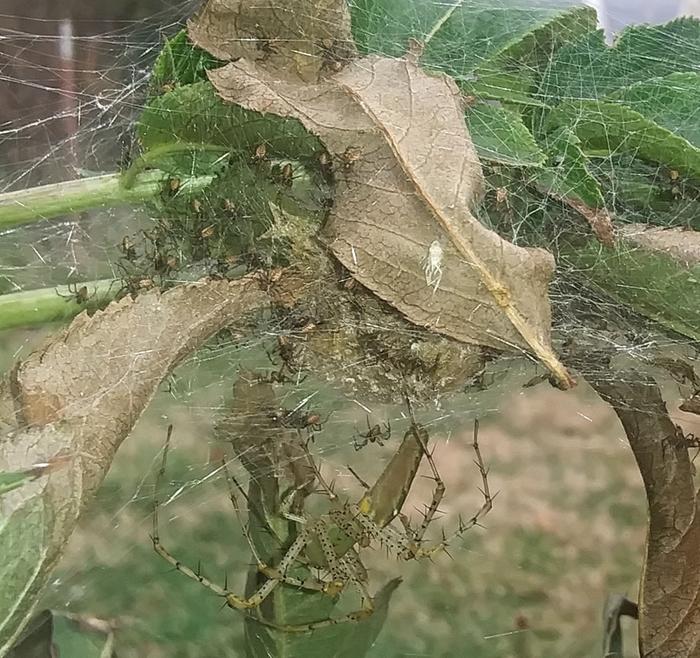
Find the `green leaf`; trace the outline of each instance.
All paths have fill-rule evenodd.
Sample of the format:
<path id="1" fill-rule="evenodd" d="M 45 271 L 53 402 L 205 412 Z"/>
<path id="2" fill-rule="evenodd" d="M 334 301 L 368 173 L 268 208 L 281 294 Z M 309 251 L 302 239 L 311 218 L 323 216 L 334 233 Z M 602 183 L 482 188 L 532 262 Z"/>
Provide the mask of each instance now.
<path id="1" fill-rule="evenodd" d="M 27 626 L 23 631 L 20 637 L 8 653 L 7 658 L 52 658 L 53 618 L 53 613 L 49 610 L 44 610 L 37 614 L 28 622 Z"/>
<path id="2" fill-rule="evenodd" d="M 700 264 L 686 264 L 661 252 L 643 248 L 622 237 L 614 249 L 604 249 L 597 242 L 591 241 L 584 245 L 561 249 L 560 259 L 576 269 L 589 281 L 607 292 L 611 297 L 628 306 L 641 315 L 653 319 L 669 329 L 696 341 L 700 339 L 700 307 L 697 293 L 700 282 Z"/>
<path id="3" fill-rule="evenodd" d="M 603 154 L 629 153 L 644 160 L 655 162 L 685 173 L 696 178 L 700 178 L 700 150 L 683 138 L 664 128 L 635 111 L 624 106 L 610 102 L 594 101 L 565 102 L 551 114 L 551 124 L 557 126 L 570 126 L 580 140 L 584 150 L 591 150 Z"/>
<path id="4" fill-rule="evenodd" d="M 686 139 L 696 147 L 700 147 L 700 120 L 698 120 L 698 111 L 700 107 L 700 74 L 696 72 L 688 73 L 683 72 L 634 84 L 610 95 L 609 99 L 616 100 L 661 126 Z"/>
<path id="5" fill-rule="evenodd" d="M 498 63 L 511 70 L 518 71 L 525 69 L 531 71 L 540 71 L 550 65 L 553 53 L 563 46 L 573 42 L 581 36 L 596 30 L 597 18 L 595 10 L 589 7 L 574 7 L 565 12 L 557 9 L 555 14 L 548 20 L 540 20 L 539 24 L 533 29 L 522 35 L 512 35 L 511 43 L 490 59 L 486 66 Z"/>
<path id="6" fill-rule="evenodd" d="M 68 502 L 55 508 L 45 495 L 48 478 L 40 479 L 42 475 L 65 469 L 63 477 L 73 461 L 66 452 L 59 449 L 52 458 L 45 462 L 38 462 L 20 473 L 4 472 L 6 488 L 0 519 L 0 555 L 4 556 L 0 563 L 0 655 L 4 655 L 8 647 L 16 638 L 15 634 L 32 612 L 46 569 L 45 563 L 56 560 L 56 551 L 50 542 L 59 540 L 61 532 L 56 525 L 78 515 Z M 49 425 L 39 430 L 10 434 L 0 454 L 0 459 L 5 460 L 15 450 L 25 458 L 35 452 L 37 446 L 49 452 L 62 438 L 62 433 Z M 18 484 L 27 488 L 12 493 Z M 18 475 L 24 476 L 22 481 L 17 480 Z"/>
<path id="7" fill-rule="evenodd" d="M 460 5 L 430 41 L 422 60 L 425 65 L 442 70 L 456 77 L 466 76 L 489 59 L 516 46 L 524 37 L 563 13 L 548 2 L 534 7 L 532 2 L 510 0 L 497 6 L 486 0 L 468 0 Z M 400 56 L 405 53 L 410 38 L 422 40 L 449 8 L 448 4 L 421 0 L 354 0 L 350 3 L 354 37 L 361 52 Z"/>
<path id="8" fill-rule="evenodd" d="M 6 473 L 0 472 L 0 496 L 20 487 L 35 477 L 32 473 L 25 472 L 13 473 Z"/>
<path id="9" fill-rule="evenodd" d="M 544 107 L 546 103 L 532 95 L 538 86 L 541 73 L 550 63 L 554 51 L 596 28 L 596 15 L 594 10 L 586 7 L 576 7 L 568 11 L 558 12 L 550 17 L 544 17 L 528 31 L 522 34 L 510 32 L 512 39 L 507 45 L 492 55 L 473 72 L 473 81 L 464 81 L 465 92 L 480 97 L 498 99 L 518 104 Z"/>
<path id="10" fill-rule="evenodd" d="M 369 653 L 387 618 L 391 597 L 402 580 L 397 578 L 384 585 L 374 598 L 375 612 L 369 617 L 359 622 L 346 622 L 316 630 L 310 633 L 294 634 L 274 630 L 251 621 L 247 623 L 246 634 L 247 658 L 362 658 Z M 295 592 L 300 601 L 289 599 L 289 610 L 294 612 L 294 616 L 302 619 L 308 612 L 308 602 L 303 600 L 309 596 Z M 307 616 L 304 621 L 310 621 Z"/>
<path id="11" fill-rule="evenodd" d="M 426 34 L 444 12 L 446 8 L 437 3 L 423 2 L 419 0 L 351 0 L 349 4 L 351 13 L 353 35 L 358 48 L 363 54 L 376 53 L 398 57 L 404 54 L 410 37 L 419 39 Z"/>
<path id="12" fill-rule="evenodd" d="M 480 158 L 494 162 L 521 167 L 529 166 L 536 167 L 542 165 L 545 161 L 545 156 L 522 121 L 520 115 L 513 111 L 496 104 L 486 104 L 480 103 L 469 109 L 466 115 L 467 122 L 472 140 Z"/>
<path id="13" fill-rule="evenodd" d="M 75 658 L 112 658 L 114 654 L 114 636 L 112 631 L 96 627 L 94 618 L 76 619 L 47 610 L 43 610 L 30 621 L 21 638 L 10 651 L 7 658 L 53 658 L 59 656 L 69 656 Z"/>
<path id="14" fill-rule="evenodd" d="M 680 72 L 694 72 L 700 65 L 700 20 L 688 18 L 682 18 L 660 26 L 638 26 L 625 29 L 612 47 L 607 46 L 602 30 L 593 32 L 557 51 L 546 73 L 540 91 L 542 98 L 552 101 L 560 99 L 600 99 L 621 88 L 639 82 Z"/>
<path id="15" fill-rule="evenodd" d="M 506 72 L 495 68 L 491 70 L 483 67 L 473 81 L 461 81 L 460 86 L 466 96 L 474 96 L 479 99 L 504 101 L 509 104 L 545 108 L 545 104 L 531 96 L 530 93 L 533 82 L 532 76 L 525 72 L 517 73 Z"/>
<path id="16" fill-rule="evenodd" d="M 152 100 L 144 110 L 139 120 L 138 131 L 144 149 L 148 151 L 157 147 L 177 143 L 223 147 L 232 153 L 250 160 L 259 144 L 266 143 L 269 156 L 288 157 L 296 159 L 311 158 L 321 149 L 317 139 L 308 133 L 298 121 L 291 119 L 282 119 L 273 115 L 264 115 L 243 109 L 239 106 L 225 103 L 216 93 L 209 82 L 200 82 L 176 89 Z"/>
<path id="17" fill-rule="evenodd" d="M 151 87 L 155 94 L 159 94 L 165 91 L 170 87 L 192 84 L 206 79 L 206 71 L 224 64 L 209 53 L 192 44 L 187 35 L 187 30 L 183 29 L 174 36 L 166 40 L 164 45 L 154 64 L 151 79 Z"/>
<path id="18" fill-rule="evenodd" d="M 24 595 L 29 586 L 33 587 L 36 579 L 42 575 L 36 571 L 44 561 L 47 549 L 44 544 L 45 529 L 53 527 L 53 513 L 38 494 L 7 516 L 0 517 L 0 555 L 4 556 L 0 564 L 0 641 L 0 654 L 31 611 L 37 598 Z"/>
<path id="19" fill-rule="evenodd" d="M 535 185 L 547 194 L 559 199 L 577 199 L 591 209 L 604 207 L 603 197 L 599 184 L 587 167 L 587 159 L 580 148 L 580 141 L 577 137 L 567 126 L 546 136 L 544 147 L 547 153 L 547 166 L 534 173 L 534 179 Z"/>

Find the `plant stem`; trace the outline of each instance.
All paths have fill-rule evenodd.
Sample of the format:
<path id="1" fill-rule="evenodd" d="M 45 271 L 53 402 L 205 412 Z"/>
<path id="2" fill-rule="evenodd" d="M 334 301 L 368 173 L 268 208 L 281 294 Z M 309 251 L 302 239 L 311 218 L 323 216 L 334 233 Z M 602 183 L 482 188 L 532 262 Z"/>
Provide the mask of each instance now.
<path id="1" fill-rule="evenodd" d="M 169 179 L 169 174 L 159 170 L 149 170 L 135 176 L 132 185 L 127 188 L 122 183 L 122 174 L 115 173 L 36 187 L 29 189 L 0 194 L 0 230 L 18 225 L 99 207 L 107 207 L 140 202 L 156 196 L 163 188 L 164 183 Z M 201 189 L 211 182 L 213 176 L 199 176 L 186 180 L 190 189 Z"/>
<path id="2" fill-rule="evenodd" d="M 87 300 L 78 304 L 75 291 L 72 287 L 70 292 L 67 285 L 0 295 L 0 330 L 21 327 L 41 325 L 54 322 L 64 322 L 71 319 L 83 310 L 93 311 L 106 306 L 116 295 L 121 287 L 118 281 L 109 279 L 76 283 L 78 291 L 84 286 L 87 287 Z"/>
<path id="3" fill-rule="evenodd" d="M 222 159 L 226 157 L 230 154 L 228 149 L 220 145 L 185 143 L 176 142 L 151 148 L 138 159 L 132 165 L 121 177 L 121 183 L 124 188 L 131 190 L 137 182 L 139 174 L 149 166 L 162 160 L 164 156 L 169 156 L 186 152 L 196 153 L 203 152 L 211 152 L 218 153 Z"/>

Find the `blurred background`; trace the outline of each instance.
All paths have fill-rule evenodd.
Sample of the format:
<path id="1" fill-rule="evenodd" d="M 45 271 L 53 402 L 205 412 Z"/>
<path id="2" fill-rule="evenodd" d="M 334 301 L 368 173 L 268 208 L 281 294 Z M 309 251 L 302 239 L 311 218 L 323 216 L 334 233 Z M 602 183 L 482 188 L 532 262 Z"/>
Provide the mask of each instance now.
<path id="1" fill-rule="evenodd" d="M 373 656 L 516 658 L 543 656 L 581 658 L 599 654 L 602 638 L 601 611 L 608 592 L 621 592 L 635 600 L 643 546 L 646 513 L 641 480 L 615 414 L 584 384 L 567 394 L 543 385 L 525 389 L 515 383 L 505 364 L 484 393 L 468 393 L 450 402 L 450 408 L 426 411 L 437 430 L 435 459 L 448 488 L 442 524 L 448 528 L 480 506 L 479 481 L 468 449 L 473 418 L 480 417 L 482 450 L 491 470 L 491 489 L 499 492 L 493 512 L 450 551 L 429 563 L 398 564 L 378 554 L 370 565 L 375 582 L 399 574 L 404 578 Z M 241 656 L 242 620 L 207 591 L 177 574 L 154 555 L 149 538 L 154 474 L 168 423 L 175 426 L 169 479 L 183 487 L 182 495 L 163 513 L 164 537 L 194 565 L 200 559 L 209 574 L 224 574 L 242 590 L 249 557 L 221 482 L 209 482 L 213 424 L 230 404 L 232 375 L 243 359 L 259 360 L 265 341 L 251 343 L 248 354 L 223 344 L 193 357 L 167 382 L 120 452 L 105 485 L 80 526 L 45 598 L 44 605 L 110 620 L 118 630 L 119 656 Z M 163 0 L 55 1 L 0 0 L 0 191 L 73 178 L 86 171 L 116 171 L 133 121 L 145 97 L 148 72 L 165 36 L 174 33 L 197 4 Z M 125 210 L 65 218 L 62 222 L 0 232 L 0 293 L 63 283 L 71 277 L 88 279 L 114 275 L 115 249 L 122 237 L 148 225 L 149 219 L 142 211 Z M 365 424 L 365 413 L 311 380 L 304 390 L 320 390 L 315 403 L 332 416 L 316 440 L 328 470 L 342 483 L 349 480 L 344 455 L 354 454 L 353 433 Z M 600 0 L 592 3 L 609 38 L 629 23 L 662 22 L 679 15 L 700 15 L 699 0 Z M 0 366 L 3 370 L 35 348 L 53 328 L 0 332 Z M 367 447 L 358 457 L 368 479 L 395 444 Z M 672 386 L 666 391 L 674 420 L 700 436 L 700 422 L 678 411 Z M 422 482 L 411 493 L 410 509 L 430 500 L 430 482 Z M 397 408 L 374 407 L 378 419 L 398 419 Z M 297 389 L 280 401 L 288 407 L 303 396 Z M 451 413 L 451 423 L 437 423 Z"/>

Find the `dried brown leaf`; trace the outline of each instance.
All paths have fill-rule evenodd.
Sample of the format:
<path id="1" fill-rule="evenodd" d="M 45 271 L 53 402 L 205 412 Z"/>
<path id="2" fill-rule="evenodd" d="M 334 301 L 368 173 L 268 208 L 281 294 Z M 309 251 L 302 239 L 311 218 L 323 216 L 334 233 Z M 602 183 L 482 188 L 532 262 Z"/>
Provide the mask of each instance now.
<path id="1" fill-rule="evenodd" d="M 593 233 L 600 243 L 608 247 L 613 247 L 615 240 L 615 233 L 612 218 L 610 214 L 606 208 L 593 208 L 587 205 L 578 199 L 571 197 L 566 197 L 561 200 L 573 208 L 585 218 L 589 225 Z"/>
<path id="2" fill-rule="evenodd" d="M 680 410 L 689 413 L 700 415 L 700 393 L 696 393 L 696 394 L 688 398 L 681 403 L 679 407 Z"/>
<path id="3" fill-rule="evenodd" d="M 270 70 L 307 81 L 316 81 L 323 71 L 332 72 L 356 54 L 350 26 L 350 16 L 346 0 L 316 0 L 312 3 L 307 0 L 269 0 L 259 3 L 251 3 L 245 0 L 210 0 L 196 17 L 188 22 L 189 37 L 195 44 L 224 61 L 245 58 L 258 61 Z"/>
<path id="4" fill-rule="evenodd" d="M 655 380 L 636 372 L 628 372 L 591 382 L 605 400 L 611 403 L 622 423 L 642 476 L 649 506 L 649 522 L 645 560 L 640 591 L 639 614 L 639 643 L 641 658 L 696 658 L 700 654 L 700 499 L 696 493 L 687 445 L 682 435 L 671 419 Z"/>
<path id="5" fill-rule="evenodd" d="M 254 110 L 296 118 L 321 139 L 334 159 L 336 186 L 334 205 L 321 237 L 355 278 L 418 325 L 468 343 L 492 347 L 532 351 L 549 368 L 562 389 L 575 383 L 551 348 L 548 285 L 555 265 L 551 254 L 543 250 L 518 248 L 483 226 L 470 211 L 479 199 L 483 187 L 481 168 L 465 126 L 458 89 L 449 77 L 424 73 L 413 60 L 369 57 L 353 62 L 330 80 L 303 86 L 243 59 L 211 72 L 209 77 L 223 99 Z"/>
<path id="6" fill-rule="evenodd" d="M 627 242 L 635 244 L 648 250 L 663 253 L 680 262 L 688 268 L 700 264 L 700 232 L 678 228 L 670 228 L 654 227 L 642 224 L 631 224 L 621 228 L 620 234 Z"/>
<path id="7" fill-rule="evenodd" d="M 0 436 L 0 471 L 22 471 L 37 463 L 70 462 L 0 499 L 0 594 L 0 656 L 5 651 L 26 620 L 36 598 L 61 555 L 82 510 L 102 482 L 119 447 L 154 394 L 159 383 L 175 365 L 223 327 L 239 319 L 245 313 L 265 303 L 266 297 L 251 278 L 232 282 L 206 281 L 173 289 L 166 293 L 150 292 L 135 299 L 126 298 L 91 317 L 84 313 L 44 347 L 16 366 L 1 391 L 4 395 L 0 409 L 14 408 L 12 417 L 3 419 L 15 429 Z"/>
<path id="8" fill-rule="evenodd" d="M 315 481 L 315 470 L 308 451 L 303 447 L 297 430 L 283 427 L 274 417 L 281 411 L 272 383 L 261 381 L 254 372 L 243 371 L 233 384 L 230 411 L 217 421 L 214 431 L 217 440 L 231 444 L 235 456 L 247 471 L 251 480 L 259 486 L 267 509 L 274 510 L 279 503 L 279 481 L 307 494 L 313 490 Z"/>

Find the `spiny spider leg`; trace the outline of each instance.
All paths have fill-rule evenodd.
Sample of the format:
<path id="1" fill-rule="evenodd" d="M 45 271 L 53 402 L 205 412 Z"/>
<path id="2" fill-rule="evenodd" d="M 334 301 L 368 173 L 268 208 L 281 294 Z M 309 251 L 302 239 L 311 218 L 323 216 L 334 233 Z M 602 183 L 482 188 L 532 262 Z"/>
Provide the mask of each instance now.
<path id="1" fill-rule="evenodd" d="M 357 504 L 334 505 L 330 511 L 316 519 L 291 514 L 291 506 L 298 489 L 307 488 L 308 482 L 293 489 L 284 498 L 279 510 L 281 516 L 300 523 L 301 529 L 274 569 L 263 563 L 253 544 L 248 527 L 243 524 L 235 488 L 245 494 L 226 469 L 231 500 L 259 569 L 268 579 L 251 597 L 244 598 L 216 585 L 203 576 L 182 564 L 161 546 L 158 532 L 158 502 L 155 500 L 153 540 L 155 550 L 175 568 L 225 599 L 230 607 L 244 611 L 261 624 L 286 632 L 305 632 L 345 622 L 359 621 L 373 613 L 374 603 L 366 585 L 366 573 L 354 546 L 367 546 L 370 538 L 379 540 L 389 550 L 403 559 L 423 558 L 445 549 L 448 543 L 447 537 L 430 549 L 421 546 L 426 531 L 439 509 L 445 487 L 427 446 L 428 434 L 416 421 L 407 398 L 411 424 L 402 444 L 377 481 Z M 251 613 L 281 583 L 334 595 L 351 583 L 358 589 L 362 597 L 362 608 L 338 618 L 328 618 L 304 624 L 288 625 L 271 622 Z M 388 525 L 398 514 L 424 455 L 428 461 L 436 484 L 431 502 L 426 511 L 418 532 L 411 531 L 404 518 L 405 534 Z M 491 509 L 492 501 L 485 469 L 478 444 L 478 423 L 475 423 L 473 447 L 482 478 L 484 501 L 481 509 L 467 523 L 461 522 L 455 535 L 461 535 Z M 320 569 L 323 579 L 300 579 L 286 574 L 297 564 Z M 338 499 L 331 486 L 323 482 L 314 459 L 310 459 L 327 497 L 335 504 Z M 164 449 L 162 464 L 156 482 L 156 490 L 165 473 L 166 459 L 172 428 L 170 428 Z M 310 551 L 315 547 L 317 558 Z M 328 531 L 333 528 L 333 540 Z"/>
<path id="2" fill-rule="evenodd" d="M 338 497 L 333 490 L 333 487 L 327 483 L 321 473 L 316 461 L 310 453 L 308 446 L 308 442 L 302 442 L 301 446 L 303 451 L 306 453 L 309 463 L 313 465 L 313 469 L 320 485 L 324 492 L 331 501 L 336 501 Z"/>
<path id="3" fill-rule="evenodd" d="M 261 617 L 254 617 L 255 621 L 276 630 L 291 633 L 298 633 L 309 632 L 328 627 L 344 623 L 358 622 L 370 616 L 374 613 L 374 601 L 366 587 L 363 583 L 356 581 L 357 586 L 363 594 L 363 606 L 358 610 L 353 611 L 337 618 L 328 618 L 305 624 L 291 625 L 277 624 L 268 621 Z"/>
<path id="4" fill-rule="evenodd" d="M 253 617 L 257 622 L 280 631 L 295 633 L 311 631 L 343 623 L 359 621 L 371 615 L 374 611 L 374 602 L 365 584 L 358 579 L 344 559 L 340 560 L 335 555 L 330 540 L 324 531 L 325 525 L 325 520 L 321 518 L 315 522 L 304 527 L 279 564 L 277 570 L 281 576 L 286 577 L 286 571 L 293 565 L 301 551 L 310 542 L 314 535 L 318 537 L 321 545 L 326 544 L 329 550 L 326 560 L 339 567 L 348 574 L 348 580 L 356 586 L 362 595 L 363 606 L 359 609 L 337 618 L 328 618 L 304 624 L 288 625 L 270 622 L 261 617 Z M 336 593 L 344 588 L 345 583 L 341 581 L 335 581 L 326 585 L 330 587 L 328 593 Z M 325 534 L 325 539 L 320 538 Z"/>
<path id="5" fill-rule="evenodd" d="M 189 578 L 197 582 L 224 599 L 229 607 L 246 612 L 258 607 L 277 586 L 281 582 L 288 582 L 286 572 L 303 550 L 310 538 L 308 531 L 304 529 L 286 552 L 277 569 L 269 570 L 277 577 L 271 577 L 255 592 L 248 598 L 238 596 L 229 590 L 221 587 L 204 576 L 198 571 L 196 572 L 173 556 L 161 543 L 159 533 L 159 502 L 156 495 L 166 471 L 167 459 L 172 431 L 172 424 L 168 429 L 161 465 L 156 478 L 154 500 L 152 540 L 155 552 L 175 569 Z M 310 629 L 306 625 L 302 625 L 296 632 L 303 632 Z M 290 579 L 292 585 L 298 586 L 299 579 Z M 268 626 L 279 627 L 271 622 L 263 622 Z M 257 620 L 262 621 L 256 616 L 252 617 Z M 292 630 L 285 627 L 284 630 Z"/>
<path id="6" fill-rule="evenodd" d="M 429 557 L 445 549 L 452 540 L 457 538 L 476 525 L 487 514 L 491 511 L 494 497 L 491 495 L 488 480 L 488 470 L 485 465 L 482 457 L 478 441 L 479 423 L 475 418 L 474 425 L 472 447 L 476 456 L 475 463 L 482 478 L 482 487 L 481 491 L 484 501 L 480 509 L 466 522 L 460 519 L 457 529 L 447 537 L 443 536 L 442 540 L 436 545 L 428 549 L 418 548 L 414 556 L 415 558 Z M 423 533 L 419 530 L 416 536 L 415 543 L 417 547 L 422 539 L 424 532 L 423 528 L 426 524 L 425 518 L 421 529 Z M 434 514 L 439 504 L 439 499 L 435 504 L 435 496 L 433 502 L 426 513 L 426 518 L 432 509 Z M 432 463 L 432 457 L 428 461 Z"/>
<path id="7" fill-rule="evenodd" d="M 431 469 L 432 477 L 436 484 L 433 494 L 431 502 L 424 514 L 422 523 L 419 529 L 413 533 L 413 542 L 418 550 L 425 534 L 439 508 L 445 493 L 445 485 L 439 473 L 435 463 L 422 434 L 417 428 L 411 409 L 411 428 L 416 440 L 420 445 Z"/>
<path id="8" fill-rule="evenodd" d="M 301 579 L 281 573 L 279 570 L 270 566 L 261 559 L 254 542 L 250 534 L 248 524 L 243 519 L 235 492 L 235 488 L 247 498 L 240 485 L 230 472 L 226 462 L 222 459 L 222 464 L 229 491 L 229 496 L 238 521 L 253 556 L 256 562 L 257 569 L 268 578 L 275 580 L 284 582 L 292 586 L 304 589 L 323 592 L 327 590 L 326 584 L 314 578 L 305 579 Z M 294 520 L 299 520 L 295 516 Z"/>

